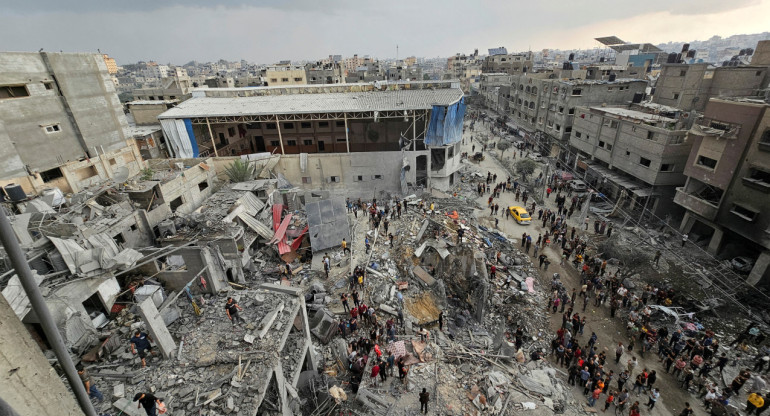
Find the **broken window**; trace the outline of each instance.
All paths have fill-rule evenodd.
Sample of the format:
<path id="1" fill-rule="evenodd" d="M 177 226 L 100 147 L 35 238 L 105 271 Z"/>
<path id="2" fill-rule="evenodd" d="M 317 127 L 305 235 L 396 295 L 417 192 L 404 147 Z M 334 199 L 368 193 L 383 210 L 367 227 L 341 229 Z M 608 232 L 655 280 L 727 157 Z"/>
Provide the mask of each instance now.
<path id="1" fill-rule="evenodd" d="M 739 217 L 745 220 L 750 222 L 754 222 L 757 217 L 759 212 L 751 208 L 735 203 L 730 211 L 730 212 Z"/>
<path id="2" fill-rule="evenodd" d="M 60 168 L 58 167 L 51 169 L 46 171 L 40 172 L 40 176 L 44 183 L 45 182 L 49 182 L 59 178 L 63 178 L 63 175 Z"/>
<path id="3" fill-rule="evenodd" d="M 675 164 L 661 164 L 660 171 L 665 172 L 670 172 L 674 171 Z"/>
<path id="4" fill-rule="evenodd" d="M 30 95 L 25 85 L 7 85 L 3 86 L 0 86 L 0 99 L 7 99 L 14 98 L 27 97 Z"/>
<path id="5" fill-rule="evenodd" d="M 754 167 L 749 170 L 749 176 L 743 178 L 743 183 L 748 186 L 753 188 L 758 189 L 765 191 L 770 191 L 770 172 Z"/>
<path id="6" fill-rule="evenodd" d="M 652 131 L 648 131 L 647 134 L 646 139 L 649 140 L 655 140 L 655 133 Z"/>
<path id="7" fill-rule="evenodd" d="M 183 205 L 183 203 L 182 196 L 180 196 L 170 202 L 170 207 L 172 211 L 172 212 L 176 212 L 176 211 L 179 207 Z"/>
<path id="8" fill-rule="evenodd" d="M 711 169 L 715 169 L 717 162 L 717 160 L 705 156 L 699 155 L 696 162 L 697 165 Z"/>
<path id="9" fill-rule="evenodd" d="M 383 178 L 382 175 L 372 175 L 372 179 L 375 180 L 381 180 Z"/>
<path id="10" fill-rule="evenodd" d="M 200 192 L 202 192 L 209 187 L 208 182 L 204 180 L 198 184 L 198 188 Z"/>
<path id="11" fill-rule="evenodd" d="M 640 157 L 640 159 L 639 164 L 643 166 L 648 167 L 651 165 L 651 160 L 643 157 Z"/>
<path id="12" fill-rule="evenodd" d="M 444 148 L 432 148 L 431 151 L 431 170 L 436 171 L 440 170 L 444 167 L 445 163 L 445 152 Z"/>

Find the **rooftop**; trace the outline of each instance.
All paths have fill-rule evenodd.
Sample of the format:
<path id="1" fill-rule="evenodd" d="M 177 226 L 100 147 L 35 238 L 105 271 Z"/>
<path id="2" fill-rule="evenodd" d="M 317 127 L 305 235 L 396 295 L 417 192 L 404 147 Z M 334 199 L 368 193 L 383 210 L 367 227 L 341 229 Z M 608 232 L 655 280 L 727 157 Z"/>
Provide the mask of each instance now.
<path id="1" fill-rule="evenodd" d="M 158 119 L 191 118 L 195 117 L 287 114 L 303 114 L 341 112 L 409 110 L 429 109 L 434 105 L 448 106 L 462 99 L 463 94 L 460 88 L 446 88 L 444 89 L 394 90 L 381 91 L 302 94 L 218 98 L 210 97 L 194 97 L 161 114 Z"/>
<path id="2" fill-rule="evenodd" d="M 640 111 L 622 108 L 608 107 L 591 107 L 591 110 L 602 112 L 604 113 L 618 116 L 624 119 L 629 119 L 636 120 L 647 123 L 656 123 L 658 122 L 675 123 L 677 120 L 654 114 L 647 113 Z"/>

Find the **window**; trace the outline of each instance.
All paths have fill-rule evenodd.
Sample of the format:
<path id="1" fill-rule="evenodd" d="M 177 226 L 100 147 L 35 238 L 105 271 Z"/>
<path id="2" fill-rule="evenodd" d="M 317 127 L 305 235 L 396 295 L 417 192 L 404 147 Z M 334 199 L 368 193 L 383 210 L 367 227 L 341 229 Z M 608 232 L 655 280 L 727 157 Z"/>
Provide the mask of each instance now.
<path id="1" fill-rule="evenodd" d="M 301 82 L 302 80 L 302 78 L 299 78 L 295 77 L 294 80 L 296 82 Z"/>
<path id="2" fill-rule="evenodd" d="M 607 90 L 610 91 L 614 91 L 614 87 L 608 87 Z"/>
<path id="3" fill-rule="evenodd" d="M 611 144 L 607 144 L 606 147 L 606 149 L 611 151 L 613 147 L 613 145 Z"/>
<path id="4" fill-rule="evenodd" d="M 294 123 L 284 123 L 283 128 L 286 129 L 294 129 Z"/>
<path id="5" fill-rule="evenodd" d="M 311 184 L 312 182 L 312 181 L 311 177 L 302 177 L 302 183 L 305 184 Z"/>
<path id="6" fill-rule="evenodd" d="M 297 146 L 297 141 L 295 140 L 287 140 L 287 146 Z"/>
<path id="7" fill-rule="evenodd" d="M 265 126 L 265 128 L 271 130 L 275 130 L 277 128 L 276 123 L 266 123 Z"/>
<path id="8" fill-rule="evenodd" d="M 277 140 L 272 140 L 274 141 L 270 141 L 270 145 L 274 147 L 279 147 L 280 145 L 279 141 Z"/>
<path id="9" fill-rule="evenodd" d="M 756 168 L 751 168 L 749 171 L 749 176 L 743 178 L 743 184 L 753 188 L 762 190 L 766 192 L 770 190 L 770 172 Z"/>
<path id="10" fill-rule="evenodd" d="M 312 123 L 308 122 L 301 122 L 300 125 L 301 128 L 304 129 L 311 129 L 312 127 Z"/>
<path id="11" fill-rule="evenodd" d="M 284 82 L 288 82 L 289 80 L 289 78 L 282 78 L 281 81 Z"/>
<path id="12" fill-rule="evenodd" d="M 208 188 L 209 187 L 208 182 L 204 180 L 198 184 L 198 188 L 200 192 L 201 192 Z"/>
<path id="13" fill-rule="evenodd" d="M 561 126 L 558 124 L 557 123 L 555 128 L 557 132 L 560 132 L 561 130 Z"/>
<path id="14" fill-rule="evenodd" d="M 272 78 L 271 77 L 270 82 L 275 83 L 277 82 L 277 78 Z"/>
<path id="15" fill-rule="evenodd" d="M 46 171 L 40 172 L 40 176 L 44 183 L 45 182 L 49 182 L 54 180 L 58 178 L 62 178 L 63 176 L 61 169 L 57 167 Z"/>
<path id="16" fill-rule="evenodd" d="M 345 121 L 336 121 L 336 127 L 345 127 Z"/>
<path id="17" fill-rule="evenodd" d="M 675 165 L 673 164 L 661 164 L 660 171 L 665 172 L 673 172 L 675 168 Z"/>
<path id="18" fill-rule="evenodd" d="M 313 144 L 313 140 L 311 139 L 304 139 L 303 141 L 303 145 L 309 146 Z"/>
<path id="19" fill-rule="evenodd" d="M 563 114 L 564 110 L 564 107 L 563 106 L 559 106 L 558 111 L 559 114 Z"/>
<path id="20" fill-rule="evenodd" d="M 363 177 L 362 175 L 358 175 L 355 177 L 355 181 L 363 181 Z"/>
<path id="21" fill-rule="evenodd" d="M 598 143 L 598 146 L 602 148 L 606 147 L 605 146 L 605 142 L 600 140 Z"/>
<path id="22" fill-rule="evenodd" d="M 641 157 L 640 158 L 639 164 L 643 166 L 648 167 L 651 165 L 651 161 L 652 160 Z"/>
<path id="23" fill-rule="evenodd" d="M 53 88 L 53 82 L 43 82 L 44 86 L 46 90 L 52 90 Z"/>
<path id="24" fill-rule="evenodd" d="M 761 76 L 763 71 L 759 70 L 761 71 L 756 71 L 755 76 Z"/>
<path id="25" fill-rule="evenodd" d="M 45 132 L 49 134 L 61 131 L 61 128 L 59 124 L 54 124 L 52 125 L 45 126 L 43 127 L 45 131 Z"/>
<path id="26" fill-rule="evenodd" d="M 675 99 L 675 100 L 679 98 L 679 94 L 678 93 L 674 93 L 673 95 L 673 99 Z"/>
<path id="27" fill-rule="evenodd" d="M 261 128 L 260 123 L 249 123 L 247 124 L 246 125 L 246 129 L 251 130 L 257 130 Z"/>
<path id="28" fill-rule="evenodd" d="M 568 111 L 569 116 L 570 115 L 574 115 L 574 110 L 575 112 L 574 108 L 570 108 Z"/>
<path id="29" fill-rule="evenodd" d="M 629 157 L 631 153 L 629 152 L 631 151 L 626 151 L 625 154 L 628 158 Z"/>
<path id="30" fill-rule="evenodd" d="M 577 132 L 576 130 L 575 135 L 577 138 L 581 138 L 582 137 L 582 133 L 578 131 Z"/>
<path id="31" fill-rule="evenodd" d="M 574 96 L 581 96 L 582 94 L 582 90 L 580 89 L 573 89 L 571 95 Z"/>
<path id="32" fill-rule="evenodd" d="M 346 142 L 347 140 L 343 137 L 338 137 L 336 140 L 336 142 Z"/>
<path id="33" fill-rule="evenodd" d="M 227 131 L 229 137 L 232 137 L 236 135 L 236 132 L 234 127 L 229 127 Z"/>
<path id="34" fill-rule="evenodd" d="M 380 180 L 383 179 L 382 175 L 374 175 L 373 174 L 372 179 L 376 180 Z"/>
<path id="35" fill-rule="evenodd" d="M 325 151 L 325 142 L 323 141 L 318 141 L 318 151 Z"/>
<path id="36" fill-rule="evenodd" d="M 687 71 L 685 70 L 681 70 L 679 76 L 686 76 Z"/>
<path id="37" fill-rule="evenodd" d="M 328 182 L 333 183 L 339 183 L 340 181 L 340 177 L 338 176 L 330 176 Z"/>
<path id="38" fill-rule="evenodd" d="M 649 131 L 648 130 L 646 139 L 649 140 L 655 140 L 655 133 L 653 131 Z"/>
<path id="39" fill-rule="evenodd" d="M 565 128 L 565 133 L 571 133 L 572 129 L 572 127 L 570 126 Z"/>
<path id="40" fill-rule="evenodd" d="M 30 95 L 25 85 L 7 85 L 3 86 L 0 86 L 0 99 L 7 99 L 14 98 L 27 97 Z"/>
<path id="41" fill-rule="evenodd" d="M 700 155 L 697 159 L 696 164 L 710 169 L 715 169 L 717 162 L 717 160 L 704 156 Z"/>
<path id="42" fill-rule="evenodd" d="M 321 121 L 318 123 L 318 127 L 321 128 L 328 128 L 329 126 L 329 122 L 325 121 Z"/>
<path id="43" fill-rule="evenodd" d="M 734 204 L 730 212 L 739 217 L 747 221 L 752 222 L 755 220 L 759 213 L 759 212 L 753 209 L 747 207 L 740 204 Z"/>

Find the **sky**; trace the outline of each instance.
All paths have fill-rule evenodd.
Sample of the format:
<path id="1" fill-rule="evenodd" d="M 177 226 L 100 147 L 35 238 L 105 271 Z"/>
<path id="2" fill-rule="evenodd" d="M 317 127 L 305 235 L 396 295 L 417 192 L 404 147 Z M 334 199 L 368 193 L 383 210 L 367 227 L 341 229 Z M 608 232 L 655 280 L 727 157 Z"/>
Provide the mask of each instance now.
<path id="1" fill-rule="evenodd" d="M 4 23 L 0 27 L 0 51 L 33 51 L 106 52 L 121 64 L 152 60 L 162 63 L 184 64 L 189 61 L 244 60 L 256 63 L 274 63 L 280 60 L 312 60 L 324 58 L 331 54 L 392 58 L 397 56 L 443 57 L 501 46 L 513 52 L 530 50 L 588 48 L 599 46 L 594 37 L 615 35 L 630 43 L 705 40 L 714 35 L 726 36 L 770 31 L 770 0 L 648 0 L 644 1 L 610 0 L 549 1 L 495 0 L 392 0 L 388 1 L 348 0 L 229 0 L 0 0 Z"/>

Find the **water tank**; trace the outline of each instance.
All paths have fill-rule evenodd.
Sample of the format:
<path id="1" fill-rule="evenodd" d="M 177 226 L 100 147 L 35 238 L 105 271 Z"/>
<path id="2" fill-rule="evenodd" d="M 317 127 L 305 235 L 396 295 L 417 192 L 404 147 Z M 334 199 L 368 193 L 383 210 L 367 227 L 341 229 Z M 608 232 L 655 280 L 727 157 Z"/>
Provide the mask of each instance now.
<path id="1" fill-rule="evenodd" d="M 176 227 L 172 219 L 168 219 L 161 221 L 158 225 L 158 229 L 161 237 L 171 236 L 176 234 Z"/>
<path id="2" fill-rule="evenodd" d="M 695 58 L 696 52 L 696 50 L 691 50 L 687 51 L 687 58 Z"/>
<path id="3" fill-rule="evenodd" d="M 563 68 L 561 69 L 565 70 L 569 70 L 571 69 L 571 65 L 570 62 L 564 62 L 563 64 Z"/>
<path id="4" fill-rule="evenodd" d="M 643 99 L 644 95 L 644 93 L 640 92 L 636 92 L 633 97 L 632 102 L 633 103 L 641 103 Z"/>
<path id="5" fill-rule="evenodd" d="M 599 63 L 600 62 L 605 62 L 605 58 L 604 57 L 600 57 Z"/>
<path id="6" fill-rule="evenodd" d="M 682 61 L 682 54 L 680 53 L 678 54 L 677 54 L 675 62 L 677 63 L 681 63 Z"/>
<path id="7" fill-rule="evenodd" d="M 570 53 L 568 60 L 571 61 L 573 61 L 575 56 L 575 54 L 574 53 Z"/>
<path id="8" fill-rule="evenodd" d="M 10 200 L 14 202 L 21 201 L 27 198 L 26 194 L 20 185 L 12 183 L 4 187 L 4 189 Z"/>
<path id="9" fill-rule="evenodd" d="M 616 79 L 616 75 L 615 73 L 611 73 L 609 76 L 609 80 L 610 82 L 614 82 Z"/>
<path id="10" fill-rule="evenodd" d="M 690 44 L 689 43 L 685 43 L 684 45 L 683 43 L 682 51 L 680 52 L 684 53 L 688 51 L 689 49 Z"/>
<path id="11" fill-rule="evenodd" d="M 671 53 L 667 56 L 667 60 L 666 63 L 675 63 L 678 61 L 676 60 L 677 54 L 675 53 Z"/>

